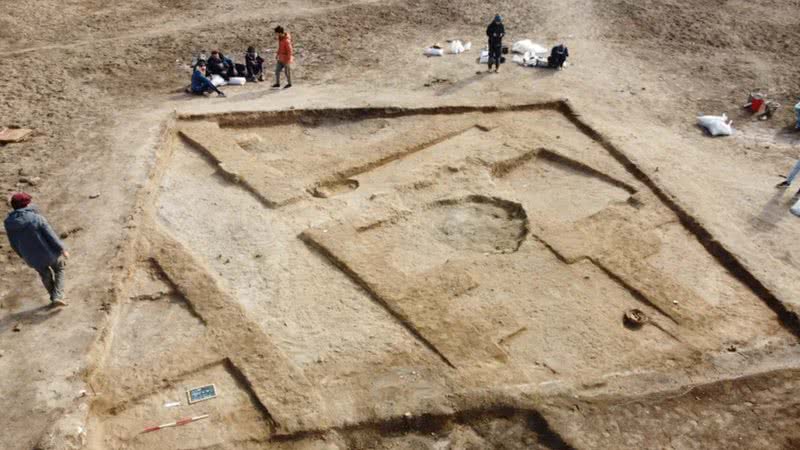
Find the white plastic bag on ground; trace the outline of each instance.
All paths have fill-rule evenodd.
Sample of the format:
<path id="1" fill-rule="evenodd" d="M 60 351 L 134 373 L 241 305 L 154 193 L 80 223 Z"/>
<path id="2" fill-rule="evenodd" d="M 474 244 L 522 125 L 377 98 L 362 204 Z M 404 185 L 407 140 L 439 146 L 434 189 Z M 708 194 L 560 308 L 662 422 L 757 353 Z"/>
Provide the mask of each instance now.
<path id="1" fill-rule="evenodd" d="M 459 54 L 465 51 L 465 50 L 464 46 L 460 40 L 455 40 L 450 43 L 450 53 L 457 54 Z"/>
<path id="2" fill-rule="evenodd" d="M 487 50 L 481 50 L 479 61 L 480 64 L 487 64 L 489 59 L 489 51 Z"/>
<path id="3" fill-rule="evenodd" d="M 790 212 L 796 216 L 800 217 L 800 199 L 798 199 L 796 203 L 790 208 Z"/>
<path id="4" fill-rule="evenodd" d="M 427 56 L 443 56 L 444 54 L 444 50 L 442 49 L 438 49 L 431 47 L 425 49 L 424 54 Z"/>
<path id="5" fill-rule="evenodd" d="M 244 77 L 231 77 L 228 82 L 229 85 L 244 85 L 246 82 L 246 78 Z"/>
<path id="6" fill-rule="evenodd" d="M 733 131 L 732 126 L 732 121 L 729 120 L 726 114 L 721 115 L 723 116 L 709 116 L 711 115 L 697 117 L 698 124 L 709 132 L 713 136 L 726 136 L 731 135 Z"/>
<path id="7" fill-rule="evenodd" d="M 469 51 L 471 49 L 472 43 L 468 41 L 469 42 L 463 43 L 464 51 Z"/>
<path id="8" fill-rule="evenodd" d="M 215 87 L 223 86 L 227 84 L 227 82 L 219 75 L 215 74 L 211 76 L 210 80 Z"/>
<path id="9" fill-rule="evenodd" d="M 546 57 L 542 56 L 538 56 L 532 52 L 525 52 L 525 55 L 515 55 L 511 58 L 513 62 L 526 67 L 547 67 L 548 65 Z"/>
<path id="10" fill-rule="evenodd" d="M 523 54 L 530 52 L 538 57 L 546 57 L 549 53 L 548 49 L 528 39 L 515 42 L 512 46 L 512 53 Z"/>

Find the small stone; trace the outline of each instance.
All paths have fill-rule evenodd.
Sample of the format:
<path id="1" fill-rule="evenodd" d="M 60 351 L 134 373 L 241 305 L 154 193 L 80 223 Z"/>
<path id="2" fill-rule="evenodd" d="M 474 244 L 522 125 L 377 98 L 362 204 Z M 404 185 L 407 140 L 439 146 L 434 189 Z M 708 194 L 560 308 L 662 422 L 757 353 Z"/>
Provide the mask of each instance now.
<path id="1" fill-rule="evenodd" d="M 413 417 L 411 412 L 405 412 L 403 415 L 404 418 L 407 419 L 411 419 Z"/>
<path id="2" fill-rule="evenodd" d="M 99 198 L 101 194 L 97 193 L 94 193 L 89 195 L 89 199 L 95 199 Z"/>
<path id="3" fill-rule="evenodd" d="M 23 326 L 19 323 L 18 323 L 14 325 L 13 330 L 14 332 L 18 332 L 21 331 L 22 327 Z"/>

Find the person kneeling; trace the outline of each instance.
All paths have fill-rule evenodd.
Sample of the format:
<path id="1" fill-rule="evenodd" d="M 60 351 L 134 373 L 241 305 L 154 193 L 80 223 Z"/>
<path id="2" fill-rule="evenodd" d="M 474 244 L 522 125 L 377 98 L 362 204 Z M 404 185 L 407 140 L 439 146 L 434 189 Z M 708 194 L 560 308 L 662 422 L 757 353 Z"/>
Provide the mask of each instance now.
<path id="1" fill-rule="evenodd" d="M 567 47 L 562 44 L 560 44 L 552 48 L 550 57 L 548 59 L 548 67 L 556 69 L 562 69 L 569 55 Z"/>
<path id="2" fill-rule="evenodd" d="M 245 55 L 246 76 L 248 81 L 255 82 L 258 78 L 258 81 L 264 81 L 263 72 L 263 67 L 264 59 L 258 54 L 253 46 L 249 46 Z"/>
<path id="3" fill-rule="evenodd" d="M 206 67 L 205 63 L 201 62 L 195 67 L 193 72 L 190 89 L 192 94 L 199 95 L 204 95 L 211 92 L 216 92 L 219 96 L 223 97 L 226 95 L 214 85 L 209 78 L 204 75 Z"/>

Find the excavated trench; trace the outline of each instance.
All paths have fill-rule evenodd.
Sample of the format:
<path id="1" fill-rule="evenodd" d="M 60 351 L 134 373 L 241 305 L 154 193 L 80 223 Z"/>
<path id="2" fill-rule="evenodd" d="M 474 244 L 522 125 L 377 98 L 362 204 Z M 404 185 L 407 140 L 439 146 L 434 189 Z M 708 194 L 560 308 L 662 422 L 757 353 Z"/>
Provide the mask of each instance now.
<path id="1" fill-rule="evenodd" d="M 510 287 L 518 270 L 535 266 L 546 283 L 550 272 L 588 270 L 580 279 L 608 276 L 586 292 L 634 292 L 627 305 L 640 305 L 652 315 L 673 316 L 649 291 L 670 283 L 631 280 L 630 269 L 606 248 L 575 244 L 593 233 L 602 241 L 615 222 L 600 223 L 601 212 L 586 213 L 569 223 L 547 222 L 547 208 L 585 208 L 569 189 L 563 202 L 537 204 L 525 180 L 564 179 L 595 183 L 597 192 L 615 196 L 600 211 L 647 198 L 642 210 L 667 210 L 720 266 L 777 314 L 787 331 L 800 335 L 797 317 L 670 195 L 601 134 L 586 124 L 565 100 L 505 107 L 353 108 L 179 116 L 176 135 L 167 138 L 152 179 L 154 187 L 142 202 L 143 224 L 136 259 L 154 263 L 169 291 L 149 291 L 132 281 L 122 316 L 179 294 L 190 316 L 200 320 L 186 336 L 204 335 L 205 349 L 190 346 L 180 359 L 156 359 L 150 374 L 124 381 L 133 395 L 96 402 L 95 421 L 105 435 L 104 445 L 124 444 L 128 448 L 173 448 L 181 434 L 137 435 L 138 421 L 149 413 L 164 415 L 152 402 L 180 392 L 181 383 L 216 375 L 235 395 L 212 406 L 219 420 L 189 448 L 271 448 L 289 443 L 303 446 L 330 439 L 342 448 L 391 448 L 397 441 L 415 442 L 422 448 L 571 448 L 570 439 L 552 427 L 536 399 L 523 406 L 499 392 L 529 382 L 531 367 L 549 369 L 540 383 L 570 372 L 538 350 L 535 326 L 517 324 L 501 303 L 478 310 L 479 301 L 497 292 L 514 299 L 539 286 Z M 493 118 L 497 114 L 557 114 L 607 154 L 597 159 L 540 144 L 499 154 L 470 147 L 471 141 L 513 139 Z M 292 173 L 298 169 L 259 135 L 287 127 L 314 128 L 317 134 L 375 120 L 389 121 L 369 129 L 382 146 L 377 152 L 356 148 L 352 159 L 299 154 L 300 162 L 309 157 L 308 171 Z M 307 312 L 308 327 L 292 325 L 291 303 L 281 303 L 286 296 L 299 296 L 298 304 L 325 301 L 328 292 L 351 292 L 341 317 L 351 318 L 353 350 L 341 346 L 323 357 L 306 357 L 314 340 L 293 342 L 291 333 L 326 333 L 311 326 L 315 313 Z M 243 221 L 267 219 L 274 227 L 277 246 L 260 247 L 256 237 L 232 221 L 215 227 L 216 219 L 237 213 L 225 210 L 240 186 L 253 198 L 236 205 Z M 202 164 L 220 180 L 196 187 L 197 202 L 177 213 L 158 205 L 164 188 L 196 179 Z M 628 340 L 634 332 L 664 353 L 704 331 L 682 330 L 675 320 L 663 332 L 676 338 L 664 345 L 657 330 L 617 331 Z M 403 366 L 428 373 L 427 396 L 417 399 L 405 376 L 395 377 Z M 118 361 L 93 377 L 100 391 L 130 362 Z M 442 117 L 455 119 L 432 124 L 436 131 L 413 140 L 417 119 L 435 120 Z M 291 273 L 299 260 L 325 272 L 303 278 Z M 381 348 L 368 343 L 382 327 L 397 338 Z M 472 401 L 452 403 L 452 395 L 465 390 L 482 392 Z M 515 351 L 522 344 L 539 359 L 529 366 Z M 631 239 L 631 254 L 639 255 L 649 238 Z M 390 381 L 373 393 L 371 370 Z M 602 165 L 606 155 L 622 168 L 618 172 Z M 338 365 L 336 355 L 353 352 L 350 363 Z M 235 429 L 227 429 L 226 420 L 243 419 Z M 406 134 L 388 135 L 396 122 Z M 192 353 L 208 351 L 206 363 Z M 582 268 L 587 260 L 602 270 Z M 556 309 L 569 308 L 557 297 Z M 275 328 L 275 314 L 286 329 Z M 370 325 L 365 317 L 386 321 Z M 564 238 L 565 229 L 579 237 Z M 613 364 L 597 370 L 619 370 Z M 542 290 L 557 291 L 558 283 Z M 203 136 L 215 136 L 212 145 Z"/>

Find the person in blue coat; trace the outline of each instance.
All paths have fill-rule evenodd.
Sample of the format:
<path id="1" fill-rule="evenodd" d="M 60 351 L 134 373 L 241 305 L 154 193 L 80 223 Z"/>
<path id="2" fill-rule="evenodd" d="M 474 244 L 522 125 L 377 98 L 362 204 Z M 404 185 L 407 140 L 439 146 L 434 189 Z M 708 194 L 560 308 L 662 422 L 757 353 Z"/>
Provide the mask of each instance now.
<path id="1" fill-rule="evenodd" d="M 192 94 L 199 95 L 203 95 L 210 92 L 216 92 L 218 96 L 225 97 L 225 94 L 214 85 L 209 78 L 204 75 L 206 67 L 205 63 L 201 61 L 196 66 L 193 72 L 190 89 Z"/>
<path id="2" fill-rule="evenodd" d="M 63 244 L 44 217 L 31 204 L 31 195 L 21 192 L 13 195 L 9 201 L 13 209 L 4 221 L 6 233 L 12 248 L 27 264 L 38 272 L 44 285 L 50 296 L 51 306 L 67 306 L 64 297 L 64 279 L 65 259 L 69 259 L 69 254 Z"/>

